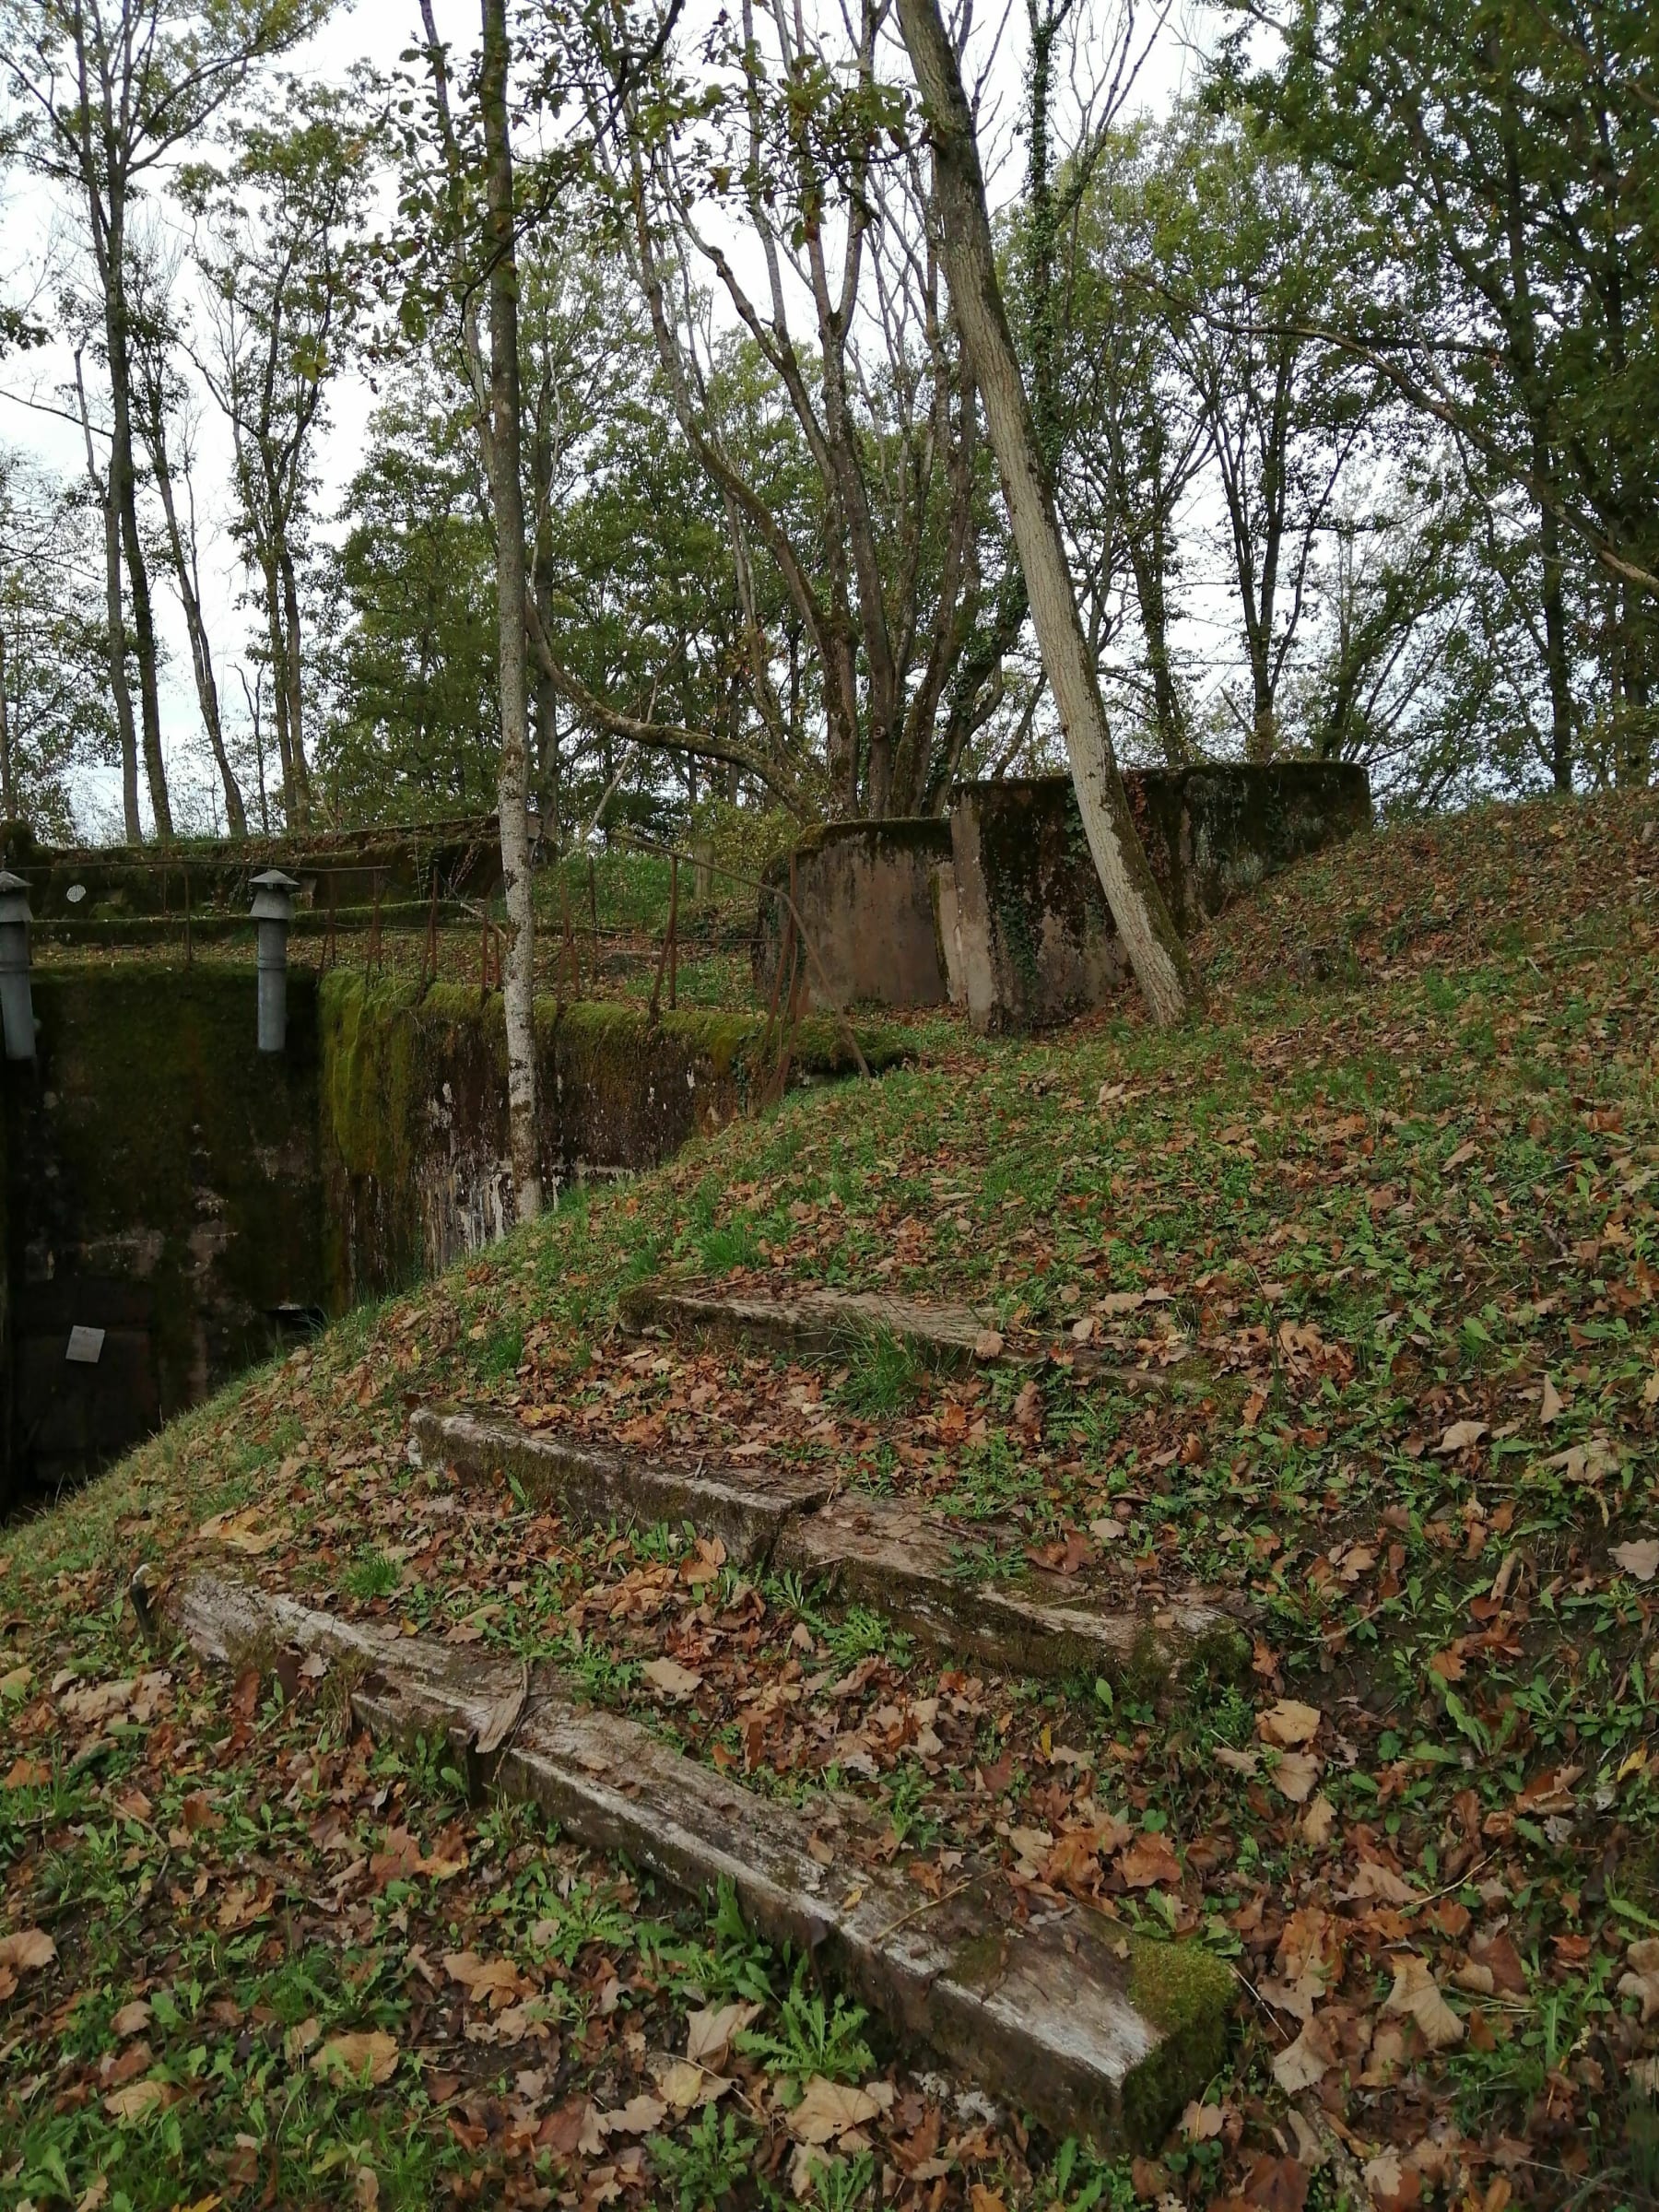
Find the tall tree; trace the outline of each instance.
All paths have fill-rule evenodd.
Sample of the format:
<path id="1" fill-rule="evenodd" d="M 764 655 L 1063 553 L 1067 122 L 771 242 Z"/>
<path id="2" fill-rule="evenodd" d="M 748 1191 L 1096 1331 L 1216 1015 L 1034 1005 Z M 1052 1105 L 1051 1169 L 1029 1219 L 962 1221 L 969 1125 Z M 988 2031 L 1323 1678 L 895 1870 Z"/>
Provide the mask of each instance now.
<path id="1" fill-rule="evenodd" d="M 465 138 L 451 102 L 448 55 L 437 31 L 431 0 L 419 0 L 441 167 L 437 187 L 417 186 L 405 204 L 424 229 L 410 260 L 425 255 L 425 292 L 412 283 L 402 302 L 406 324 L 423 330 L 437 309 L 455 324 L 490 498 L 497 582 L 500 738 L 497 794 L 508 925 L 508 954 L 503 991 L 515 1211 L 522 1220 L 542 1210 L 534 1013 L 534 926 L 527 815 L 528 745 L 527 627 L 530 620 L 523 492 L 517 267 L 510 76 L 512 58 L 504 0 L 481 0 L 481 47 L 476 76 L 476 117 L 468 116 Z M 486 359 L 478 299 L 480 285 L 488 291 L 490 328 Z"/>
<path id="2" fill-rule="evenodd" d="M 218 684 L 201 590 L 194 477 L 194 432 L 191 396 L 175 365 L 176 340 L 161 271 L 148 259 L 135 262 L 133 288 L 135 418 L 164 516 L 167 549 L 187 630 L 199 711 L 222 787 L 228 826 L 233 839 L 246 836 L 247 821 L 241 792 L 226 749 Z"/>
<path id="3" fill-rule="evenodd" d="M 172 159 L 243 85 L 254 65 L 295 43 L 326 15 L 332 0 L 0 0 L 0 67 L 28 121 L 28 152 L 40 171 L 69 188 L 81 201 L 101 301 L 112 407 L 110 491 L 119 527 L 130 595 L 139 677 L 143 755 L 157 834 L 171 839 L 172 822 L 161 743 L 156 635 L 147 557 L 137 512 L 129 282 L 132 205 L 158 167 Z"/>
<path id="4" fill-rule="evenodd" d="M 1179 1022 L 1202 1004 L 1202 987 L 1142 850 L 1113 752 L 1096 668 L 1080 620 L 1040 436 L 1019 369 L 999 284 L 972 117 L 964 91 L 958 55 L 935 0 L 899 0 L 900 21 L 922 96 L 936 172 L 944 253 L 953 304 L 983 405 L 1045 668 L 1065 734 L 1084 827 L 1110 908 L 1152 1016 L 1161 1026 Z"/>
<path id="5" fill-rule="evenodd" d="M 1283 36 L 1272 67 L 1248 74 L 1249 89 L 1308 159 L 1325 165 L 1349 188 L 1352 226 L 1393 278 L 1338 335 L 1379 362 L 1416 407 L 1452 428 L 1484 466 L 1523 488 L 1535 505 L 1537 579 L 1549 677 L 1556 787 L 1571 789 L 1576 743 L 1569 571 L 1578 547 L 1612 581 L 1614 641 L 1627 719 L 1641 731 L 1659 694 L 1659 360 L 1650 338 L 1659 294 L 1659 43 L 1653 9 L 1623 0 L 1536 0 L 1519 9 L 1487 0 L 1272 0 L 1249 3 L 1234 64 L 1261 53 L 1256 27 L 1265 18 Z"/>
<path id="6" fill-rule="evenodd" d="M 84 347 L 77 347 L 75 356 L 76 396 L 86 445 L 88 478 L 102 515 L 105 582 L 106 652 L 110 695 L 116 713 L 123 795 L 124 832 L 128 845 L 140 843 L 143 834 L 139 800 L 137 740 L 129 676 L 121 555 L 120 524 L 111 470 L 100 467 L 82 366 Z"/>
<path id="7" fill-rule="evenodd" d="M 94 525 L 86 501 L 10 453 L 0 453 L 0 818 L 25 821 L 41 836 L 64 839 L 73 831 L 73 777 L 76 770 L 111 759 L 115 740 L 111 711 L 104 607 L 100 588 L 89 581 L 100 566 L 102 527 Z"/>
<path id="8" fill-rule="evenodd" d="M 196 255 L 207 286 L 212 344 L 196 349 L 196 363 L 230 428 L 235 459 L 238 532 L 260 583 L 273 678 L 274 715 L 287 820 L 302 827 L 311 809 L 300 581 L 313 486 L 313 456 L 331 383 L 342 368 L 364 294 L 363 219 L 372 182 L 374 112 L 363 84 L 344 88 L 293 84 L 237 130 L 234 159 L 225 171 L 195 164 L 181 179 L 181 194 L 202 222 Z"/>
<path id="9" fill-rule="evenodd" d="M 517 265 L 508 82 L 510 55 L 504 0 L 482 0 L 483 43 L 478 94 L 486 151 L 486 222 L 490 329 L 489 394 L 490 434 L 486 453 L 495 525 L 501 722 L 498 803 L 507 924 L 507 956 L 503 992 L 509 1073 L 509 1114 L 516 1214 L 524 1221 L 541 1211 L 534 1021 L 534 931 L 526 800 L 529 775 L 526 570 L 523 489 Z"/>
<path id="10" fill-rule="evenodd" d="M 1008 565 L 980 444 L 973 383 L 945 296 L 931 175 L 913 147 L 889 151 L 899 97 L 881 68 L 888 10 L 877 0 L 847 11 L 844 35 L 812 30 L 792 0 L 746 0 L 725 36 L 731 98 L 678 112 L 664 86 L 639 84 L 619 104 L 628 129 L 615 182 L 629 225 L 630 247 L 680 429 L 723 505 L 748 639 L 751 699 L 770 755 L 787 772 L 795 747 L 780 696 L 774 637 L 759 620 L 767 570 L 781 581 L 813 662 L 828 805 L 843 815 L 910 813 L 940 804 L 967 743 L 1001 700 L 1001 656 L 1017 639 L 1024 606 L 1001 588 Z M 722 355 L 703 288 L 721 298 L 752 347 L 811 486 L 810 502 L 785 506 L 718 408 Z M 741 226 L 743 252 L 728 251 L 734 221 Z"/>

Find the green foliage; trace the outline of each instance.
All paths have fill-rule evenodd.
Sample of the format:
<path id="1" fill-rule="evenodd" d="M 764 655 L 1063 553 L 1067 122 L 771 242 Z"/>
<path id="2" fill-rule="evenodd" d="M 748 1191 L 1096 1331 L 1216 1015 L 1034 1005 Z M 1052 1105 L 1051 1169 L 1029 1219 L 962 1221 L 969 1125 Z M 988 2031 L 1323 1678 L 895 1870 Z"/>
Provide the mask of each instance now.
<path id="1" fill-rule="evenodd" d="M 832 2081 L 856 2082 L 867 2077 L 875 2064 L 873 2053 L 860 2032 L 868 2016 L 864 2007 L 850 2004 L 838 1992 L 829 2006 L 821 1992 L 809 1988 L 803 1965 L 779 2008 L 777 2030 L 747 2030 L 736 2037 L 737 2047 L 758 2058 L 773 2070 L 805 2081 L 816 2074 Z"/>
<path id="2" fill-rule="evenodd" d="M 723 2122 L 716 2104 L 705 2105 L 700 2119 L 692 2125 L 684 2144 L 662 2136 L 651 2137 L 650 2147 L 653 2162 L 676 2194 L 682 2212 L 703 2212 L 743 2182 L 751 2168 L 759 2137 L 741 2127 L 735 2112 L 727 2112 Z"/>

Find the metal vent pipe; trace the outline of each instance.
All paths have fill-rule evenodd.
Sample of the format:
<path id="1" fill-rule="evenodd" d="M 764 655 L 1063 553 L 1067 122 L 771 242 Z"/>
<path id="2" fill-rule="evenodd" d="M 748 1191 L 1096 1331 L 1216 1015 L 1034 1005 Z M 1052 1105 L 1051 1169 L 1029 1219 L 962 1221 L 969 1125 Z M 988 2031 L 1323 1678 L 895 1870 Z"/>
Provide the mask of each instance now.
<path id="1" fill-rule="evenodd" d="M 262 1053 L 282 1053 L 286 1046 L 288 935 L 293 914 L 293 894 L 298 888 L 297 881 L 275 867 L 253 878 L 254 896 L 251 912 L 257 924 L 258 1050 Z"/>
<path id="2" fill-rule="evenodd" d="M 27 882 L 13 872 L 0 870 L 0 1024 L 3 1028 L 6 1059 L 18 1063 L 33 1062 L 36 1056 L 36 1037 L 30 979 L 30 916 Z"/>

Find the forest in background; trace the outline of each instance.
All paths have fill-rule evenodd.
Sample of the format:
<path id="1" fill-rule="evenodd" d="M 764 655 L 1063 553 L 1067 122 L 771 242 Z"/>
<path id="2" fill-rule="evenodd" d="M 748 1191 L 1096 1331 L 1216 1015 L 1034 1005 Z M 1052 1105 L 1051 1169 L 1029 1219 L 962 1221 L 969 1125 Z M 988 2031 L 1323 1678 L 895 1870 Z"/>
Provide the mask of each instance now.
<path id="1" fill-rule="evenodd" d="M 1011 27 L 954 22 L 983 135 L 1000 135 L 1006 181 L 995 215 L 1002 280 L 1119 756 L 1129 762 L 1300 757 L 1363 761 L 1384 806 L 1418 810 L 1491 794 L 1646 782 L 1653 756 L 1659 74 L 1652 15 L 1638 6 L 1259 0 L 1206 18 L 1204 70 L 1161 106 L 1145 89 L 1178 24 L 1119 0 L 1030 0 Z M 13 370 L 45 334 L 73 343 L 76 380 L 55 398 L 85 426 L 86 468 L 58 477 L 13 451 L 0 462 L 0 813 L 67 835 L 89 764 L 118 767 L 127 836 L 426 817 L 493 805 L 500 748 L 495 529 L 478 426 L 486 156 L 470 47 L 443 53 L 429 8 L 400 57 L 325 83 L 290 69 L 328 0 L 12 0 L 0 10 L 6 159 L 51 185 L 71 242 L 14 290 L 4 335 Z M 708 18 L 534 3 L 510 11 L 532 796 L 560 841 L 625 820 L 664 836 L 726 814 L 788 820 L 936 811 L 957 776 L 1030 772 L 1063 758 L 975 389 L 942 272 L 936 182 L 897 22 L 879 4 L 811 17 L 784 0 Z M 159 598 L 178 603 L 206 780 L 176 810 L 161 740 Z M 324 497 L 318 453 L 343 378 L 378 395 L 344 499 Z M 245 584 L 230 635 L 202 584 L 204 516 L 227 515 Z"/>

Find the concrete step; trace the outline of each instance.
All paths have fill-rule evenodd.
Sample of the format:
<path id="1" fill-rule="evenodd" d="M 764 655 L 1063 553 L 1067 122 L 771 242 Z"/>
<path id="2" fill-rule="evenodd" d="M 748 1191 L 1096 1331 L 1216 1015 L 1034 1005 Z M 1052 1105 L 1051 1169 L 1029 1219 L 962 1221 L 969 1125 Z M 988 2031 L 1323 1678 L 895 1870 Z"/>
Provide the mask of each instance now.
<path id="1" fill-rule="evenodd" d="M 723 1539 L 731 1557 L 754 1572 L 769 1567 L 827 1581 L 843 1601 L 866 1606 L 938 1651 L 980 1665 L 1056 1679 L 1087 1672 L 1151 1686 L 1199 1663 L 1226 1666 L 1248 1653 L 1235 1616 L 1201 1591 L 1172 1594 L 1157 1605 L 1124 1607 L 1091 1599 L 1074 1581 L 1034 1570 L 1017 1583 L 989 1582 L 962 1571 L 964 1538 L 941 1518 L 897 1500 L 832 1490 L 830 1479 L 785 1465 L 741 1473 L 682 1468 L 644 1455 L 598 1450 L 467 1413 L 423 1407 L 413 1418 L 410 1448 L 421 1465 L 447 1467 L 461 1481 L 487 1486 L 515 1478 L 524 1494 L 581 1527 L 683 1523 Z M 1018 1546 L 1014 1529 L 976 1524 L 973 1539 Z"/>
<path id="2" fill-rule="evenodd" d="M 1054 1678 L 1098 1674 L 1151 1688 L 1206 1660 L 1230 1672 L 1248 1657 L 1248 1648 L 1232 1616 L 1203 1593 L 1186 1593 L 1144 1609 L 1092 1603 L 1076 1582 L 1035 1570 L 1017 1583 L 987 1582 L 962 1571 L 961 1541 L 940 1519 L 890 1499 L 844 1492 L 818 1510 L 785 1521 L 772 1559 L 773 1569 L 826 1579 L 838 1598 L 876 1610 L 935 1649 L 990 1668 Z"/>
<path id="3" fill-rule="evenodd" d="M 1167 1390 L 1183 1379 L 1160 1371 L 1131 1367 L 1107 1358 L 1090 1345 L 1054 1344 L 1035 1332 L 1004 1335 L 992 1320 L 966 1305 L 924 1303 L 878 1292 L 858 1292 L 822 1288 L 803 1288 L 785 1296 L 726 1290 L 715 1285 L 644 1283 L 624 1291 L 620 1305 L 625 1323 L 638 1331 L 655 1326 L 675 1334 L 701 1332 L 730 1341 L 767 1346 L 805 1360 L 838 1359 L 872 1336 L 891 1335 L 927 1366 L 953 1373 L 982 1364 L 1031 1369 L 1061 1358 L 1075 1374 L 1136 1393 Z"/>
<path id="4" fill-rule="evenodd" d="M 525 1430 L 516 1423 L 424 1406 L 411 1422 L 411 1453 L 421 1465 L 446 1465 L 461 1479 L 483 1484 L 514 1479 L 526 1497 L 581 1527 L 692 1523 L 701 1534 L 720 1536 L 732 1559 L 748 1566 L 765 1565 L 788 1518 L 820 1505 L 832 1492 L 832 1478 L 782 1465 L 767 1470 L 700 1472 L 641 1454 L 609 1451 Z"/>
<path id="5" fill-rule="evenodd" d="M 1233 1994 L 1229 1970 L 1193 1945 L 1147 1942 L 1077 1907 L 1043 1924 L 1009 1921 L 1003 1885 L 977 1880 L 935 1902 L 887 1869 L 819 1865 L 811 1853 L 815 1824 L 795 1808 L 756 1794 L 665 1744 L 641 1724 L 590 1707 L 556 1670 L 456 1651 L 434 1640 L 340 1620 L 286 1596 L 214 1576 L 198 1576 L 161 1602 L 162 1612 L 204 1658 L 237 1665 L 287 1644 L 347 1665 L 355 1676 L 350 1700 L 359 1724 L 387 1738 L 446 1735 L 478 1780 L 537 1804 L 584 1846 L 622 1855 L 678 1890 L 707 1898 L 731 1881 L 748 1924 L 770 1941 L 811 1956 L 819 1971 L 886 2018 L 903 2041 L 927 2044 L 994 2095 L 1010 2100 L 1058 2136 L 1076 2135 L 1104 2148 L 1152 2147 L 1219 2065 Z M 484 1760 L 477 1752 L 506 1711 L 519 1715 L 501 1750 Z"/>

